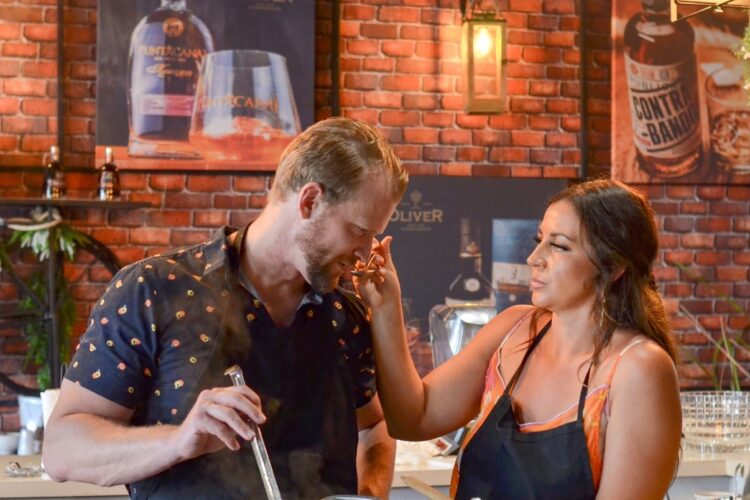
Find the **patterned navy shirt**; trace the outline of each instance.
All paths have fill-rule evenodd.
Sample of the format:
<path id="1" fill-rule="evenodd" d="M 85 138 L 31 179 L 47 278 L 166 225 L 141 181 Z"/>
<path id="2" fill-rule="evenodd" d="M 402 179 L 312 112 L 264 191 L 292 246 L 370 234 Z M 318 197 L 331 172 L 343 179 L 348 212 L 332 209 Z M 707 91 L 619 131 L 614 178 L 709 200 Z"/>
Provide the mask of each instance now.
<path id="1" fill-rule="evenodd" d="M 93 310 L 87 330 L 82 336 L 66 378 L 113 402 L 136 410 L 132 422 L 139 426 L 183 421 L 182 402 L 208 362 L 222 322 L 224 306 L 232 290 L 231 247 L 226 237 L 234 231 L 225 227 L 215 233 L 209 241 L 164 255 L 146 259 L 128 266 L 119 272 Z M 346 361 L 353 383 L 355 404 L 359 408 L 371 400 L 375 392 L 374 361 L 369 320 L 361 301 L 341 289 L 324 295 L 310 290 L 300 304 L 292 326 L 277 328 L 247 280 L 239 277 L 247 295 L 243 312 L 246 329 L 266 335 L 288 335 L 320 326 L 320 314 L 336 337 L 340 352 Z M 299 383 L 315 384 L 312 380 Z"/>

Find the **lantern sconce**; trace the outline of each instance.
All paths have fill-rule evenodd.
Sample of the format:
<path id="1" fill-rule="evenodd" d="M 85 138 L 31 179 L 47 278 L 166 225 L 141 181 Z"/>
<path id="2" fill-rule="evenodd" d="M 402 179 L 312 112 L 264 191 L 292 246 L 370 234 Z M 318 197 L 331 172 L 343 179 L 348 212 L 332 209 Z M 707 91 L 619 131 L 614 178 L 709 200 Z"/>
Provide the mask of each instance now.
<path id="1" fill-rule="evenodd" d="M 491 0 L 492 9 L 481 9 L 481 1 L 461 0 L 462 28 L 462 51 L 464 82 L 464 111 L 469 114 L 494 114 L 506 111 L 506 21 L 501 16 L 497 0 Z"/>

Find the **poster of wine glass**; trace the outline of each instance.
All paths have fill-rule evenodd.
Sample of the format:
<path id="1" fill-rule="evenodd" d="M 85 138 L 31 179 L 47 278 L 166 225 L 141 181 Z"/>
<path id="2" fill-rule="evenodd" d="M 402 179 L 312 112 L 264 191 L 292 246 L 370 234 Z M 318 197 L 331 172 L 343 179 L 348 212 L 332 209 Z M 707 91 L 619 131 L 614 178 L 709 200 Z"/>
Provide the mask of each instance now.
<path id="1" fill-rule="evenodd" d="M 748 23 L 748 10 L 727 5 L 721 9 L 708 9 L 698 12 L 702 7 L 685 0 L 677 9 L 678 20 L 673 21 L 670 11 L 670 0 L 625 0 L 612 3 L 612 113 L 611 132 L 612 176 L 626 182 L 648 183 L 750 184 L 750 96 L 746 82 L 748 59 L 743 59 L 740 51 L 744 30 Z"/>
<path id="2" fill-rule="evenodd" d="M 112 147 L 118 168 L 156 170 L 243 170 L 266 171 L 275 169 L 282 151 L 301 130 L 313 123 L 315 0 L 98 0 L 97 53 L 96 162 L 102 162 L 105 147 Z"/>

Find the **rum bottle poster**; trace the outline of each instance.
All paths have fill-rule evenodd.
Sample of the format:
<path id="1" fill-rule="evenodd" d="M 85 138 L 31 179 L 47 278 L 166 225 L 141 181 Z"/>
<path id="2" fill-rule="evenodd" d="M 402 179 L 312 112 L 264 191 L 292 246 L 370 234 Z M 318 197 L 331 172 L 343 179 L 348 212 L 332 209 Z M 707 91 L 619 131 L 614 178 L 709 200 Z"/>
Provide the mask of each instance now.
<path id="1" fill-rule="evenodd" d="M 96 162 L 102 161 L 105 147 L 112 147 L 119 168 L 159 170 L 274 170 L 284 148 L 302 129 L 313 123 L 314 49 L 315 3 L 311 0 L 99 0 L 98 5 Z"/>
<path id="2" fill-rule="evenodd" d="M 670 0 L 625 0 L 612 3 L 612 113 L 611 132 L 613 177 L 632 183 L 699 183 L 750 184 L 750 96 L 745 88 L 743 61 L 736 56 L 747 21 L 747 10 L 727 7 L 721 12 L 708 11 L 673 23 L 670 14 Z M 681 4 L 678 9 L 678 16 L 687 16 L 701 7 Z"/>

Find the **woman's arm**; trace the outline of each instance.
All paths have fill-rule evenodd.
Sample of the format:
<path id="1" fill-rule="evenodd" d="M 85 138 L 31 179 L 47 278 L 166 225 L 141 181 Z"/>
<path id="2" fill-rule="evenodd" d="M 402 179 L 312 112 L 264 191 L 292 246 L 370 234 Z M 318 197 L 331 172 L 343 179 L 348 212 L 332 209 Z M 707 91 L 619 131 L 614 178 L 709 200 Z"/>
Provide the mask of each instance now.
<path id="1" fill-rule="evenodd" d="M 632 350 L 623 356 L 613 380 L 610 392 L 611 413 L 606 433 L 602 477 L 597 498 L 615 499 L 620 498 L 663 499 L 675 475 L 679 452 L 681 429 L 681 410 L 677 377 L 674 365 L 670 357 L 658 346 L 650 342 L 634 346 Z"/>
<path id="2" fill-rule="evenodd" d="M 427 375 L 424 380 L 420 379 L 411 359 L 405 335 L 399 282 L 390 254 L 391 238 L 387 237 L 374 249 L 382 256 L 380 276 L 357 285 L 360 294 L 371 309 L 371 320 L 376 361 L 378 390 L 390 434 L 398 439 L 421 440 L 433 438 L 454 430 L 467 423 L 479 412 L 488 362 L 503 335 L 528 311 L 529 307 L 515 307 L 504 311 L 479 331 L 471 342 L 455 356 Z"/>

